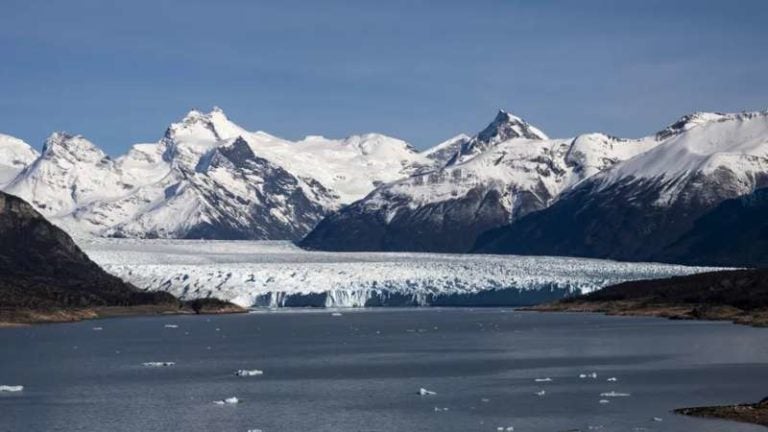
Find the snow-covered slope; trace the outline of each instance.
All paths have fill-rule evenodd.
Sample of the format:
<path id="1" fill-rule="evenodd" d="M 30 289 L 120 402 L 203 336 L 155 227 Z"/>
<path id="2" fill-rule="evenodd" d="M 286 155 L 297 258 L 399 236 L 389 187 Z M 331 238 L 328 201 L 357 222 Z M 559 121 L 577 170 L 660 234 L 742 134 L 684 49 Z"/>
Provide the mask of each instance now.
<path id="1" fill-rule="evenodd" d="M 19 139 L 8 135 L 0 134 L 0 188 L 14 179 L 21 171 L 38 157 L 39 153 L 26 143 Z"/>
<path id="2" fill-rule="evenodd" d="M 637 260 L 664 259 L 662 251 L 692 228 L 696 219 L 727 199 L 749 194 L 768 185 L 768 111 L 736 114 L 701 113 L 687 116 L 657 134 L 661 139 L 660 144 L 649 150 L 594 176 L 573 188 L 551 207 L 514 223 L 509 227 L 487 233 L 479 242 L 479 250 L 493 252 L 575 255 Z"/>
<path id="3" fill-rule="evenodd" d="M 181 121 L 172 124 L 159 142 L 137 144 L 125 155 L 113 160 L 82 136 L 54 133 L 46 142 L 43 154 L 38 158 L 23 151 L 23 143 L 12 141 L 0 148 L 0 174 L 16 175 L 4 190 L 26 199 L 55 223 L 78 235 L 130 236 L 134 237 L 288 239 L 299 239 L 329 212 L 364 196 L 379 184 L 396 180 L 433 164 L 433 160 L 416 151 L 405 142 L 379 134 L 357 135 L 337 140 L 312 136 L 295 143 L 261 132 L 249 132 L 228 119 L 221 109 L 215 108 L 207 114 L 193 109 Z"/>
<path id="4" fill-rule="evenodd" d="M 461 150 L 463 148 L 470 143 L 473 138 L 465 134 L 459 134 L 422 152 L 421 154 L 433 162 L 432 168 L 441 168 L 454 159 Z"/>
<path id="5" fill-rule="evenodd" d="M 25 199 L 48 218 L 55 219 L 62 218 L 95 201 L 111 199 L 123 193 L 123 185 L 112 160 L 92 143 L 81 136 L 62 133 L 54 133 L 46 141 L 41 155 L 5 187 L 5 191 Z"/>
<path id="6" fill-rule="evenodd" d="M 628 280 L 666 277 L 708 270 L 703 268 L 641 263 L 625 263 L 595 260 L 551 257 L 523 257 L 401 253 L 333 253 L 304 251 L 287 242 L 272 242 L 106 239 L 83 239 L 80 243 L 89 256 L 108 271 L 144 289 L 167 291 L 185 299 L 213 296 L 245 306 L 309 306 L 332 307 L 457 305 L 524 305 L 557 299 L 574 293 L 591 291 L 604 286 Z"/>
<path id="7" fill-rule="evenodd" d="M 562 191 L 595 174 L 647 150 L 659 143 L 654 137 L 637 140 L 620 139 L 601 134 L 590 134 L 568 139 L 549 139 L 538 129 L 517 117 L 501 111 L 490 125 L 473 138 L 464 142 L 459 150 L 444 168 L 416 175 L 382 186 L 363 199 L 324 219 L 301 243 L 308 248 L 339 250 L 399 250 L 464 252 L 472 246 L 477 235 L 488 229 L 505 224 L 550 205 Z"/>

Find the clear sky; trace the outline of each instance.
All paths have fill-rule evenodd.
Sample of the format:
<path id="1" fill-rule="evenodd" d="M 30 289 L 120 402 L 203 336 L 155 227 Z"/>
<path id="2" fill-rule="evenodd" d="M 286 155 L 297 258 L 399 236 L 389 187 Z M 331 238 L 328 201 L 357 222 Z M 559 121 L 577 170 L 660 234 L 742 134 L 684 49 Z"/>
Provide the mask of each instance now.
<path id="1" fill-rule="evenodd" d="M 3 0 L 0 9 L 0 132 L 18 136 L 39 148 L 44 138 L 55 129 L 84 135 L 115 156 L 134 143 L 156 141 L 170 123 L 194 107 L 206 110 L 216 104 L 241 126 L 293 139 L 312 133 L 333 137 L 372 131 L 400 137 L 423 149 L 460 132 L 477 133 L 501 107 L 527 119 L 554 137 L 596 131 L 631 137 L 651 133 L 688 112 L 704 110 L 736 111 L 768 108 L 768 1 L 449 1 L 357 1 L 69 0 L 65 1 Z"/>

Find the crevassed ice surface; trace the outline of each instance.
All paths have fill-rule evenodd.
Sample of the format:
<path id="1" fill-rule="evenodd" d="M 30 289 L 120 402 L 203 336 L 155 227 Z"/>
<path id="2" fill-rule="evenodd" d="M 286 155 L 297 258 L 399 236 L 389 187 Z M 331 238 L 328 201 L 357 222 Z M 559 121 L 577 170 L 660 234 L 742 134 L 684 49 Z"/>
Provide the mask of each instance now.
<path id="1" fill-rule="evenodd" d="M 90 238 L 78 240 L 90 257 L 110 272 L 144 289 L 167 291 L 184 299 L 214 296 L 244 306 L 310 306 L 333 307 L 454 305 L 521 305 L 550 300 L 578 292 L 587 292 L 622 281 L 688 274 L 712 269 L 650 263 L 631 263 L 581 258 L 410 253 L 346 253 L 305 251 L 288 242 L 256 241 L 150 240 Z"/>

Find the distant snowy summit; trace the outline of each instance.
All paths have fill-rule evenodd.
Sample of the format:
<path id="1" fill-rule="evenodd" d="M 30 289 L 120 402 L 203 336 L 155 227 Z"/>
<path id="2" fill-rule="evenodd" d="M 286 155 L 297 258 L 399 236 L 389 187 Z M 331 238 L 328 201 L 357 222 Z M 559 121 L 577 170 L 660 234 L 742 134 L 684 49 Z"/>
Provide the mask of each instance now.
<path id="1" fill-rule="evenodd" d="M 261 132 L 249 132 L 229 120 L 221 109 L 215 108 L 207 114 L 193 109 L 180 121 L 169 126 L 161 139 L 155 143 L 137 144 L 125 155 L 112 159 L 83 136 L 58 132 L 48 137 L 40 155 L 22 140 L 0 134 L 0 189 L 23 198 L 56 224 L 77 235 L 165 238 L 261 239 L 299 239 L 315 226 L 324 216 L 366 195 L 377 186 L 444 163 L 448 155 L 426 155 L 415 150 L 406 142 L 380 134 L 357 135 L 338 140 L 312 136 L 298 142 L 292 142 Z"/>

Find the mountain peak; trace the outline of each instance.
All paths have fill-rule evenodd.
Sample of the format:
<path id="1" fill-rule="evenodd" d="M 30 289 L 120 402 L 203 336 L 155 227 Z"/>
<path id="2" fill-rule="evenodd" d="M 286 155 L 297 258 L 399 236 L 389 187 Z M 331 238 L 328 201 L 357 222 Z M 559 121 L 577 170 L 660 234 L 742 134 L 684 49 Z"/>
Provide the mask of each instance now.
<path id="1" fill-rule="evenodd" d="M 546 134 L 523 119 L 512 114 L 500 108 L 492 122 L 472 139 L 462 145 L 460 151 L 447 163 L 450 165 L 463 162 L 502 142 L 512 139 L 518 138 L 534 140 L 547 140 L 548 138 Z"/>
<path id="2" fill-rule="evenodd" d="M 46 139 L 43 147 L 42 154 L 44 158 L 61 157 L 69 159 L 73 159 L 85 162 L 99 162 L 109 157 L 94 144 L 80 135 L 75 135 L 64 132 L 55 132 Z"/>
<path id="3" fill-rule="evenodd" d="M 165 134 L 165 138 L 175 141 L 181 140 L 202 141 L 219 141 L 234 138 L 246 132 L 243 129 L 231 122 L 221 108 L 214 106 L 210 112 L 205 113 L 197 109 L 193 109 L 188 112 L 180 122 L 176 122 L 170 125 Z"/>
<path id="4" fill-rule="evenodd" d="M 548 139 L 547 135 L 521 118 L 510 113 L 501 108 L 492 122 L 482 131 L 477 136 L 478 140 L 485 143 L 492 144 L 515 138 L 521 138 L 543 140 Z"/>

